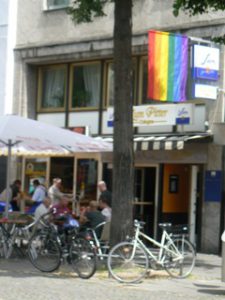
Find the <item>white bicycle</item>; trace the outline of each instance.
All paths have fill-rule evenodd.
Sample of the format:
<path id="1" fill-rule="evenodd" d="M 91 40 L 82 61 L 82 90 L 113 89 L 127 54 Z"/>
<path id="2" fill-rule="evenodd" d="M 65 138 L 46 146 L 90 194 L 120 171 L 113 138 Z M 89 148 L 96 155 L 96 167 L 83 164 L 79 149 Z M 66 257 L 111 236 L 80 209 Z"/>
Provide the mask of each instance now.
<path id="1" fill-rule="evenodd" d="M 112 277 L 118 281 L 124 283 L 133 283 L 138 282 L 146 276 L 148 269 L 154 266 L 165 269 L 172 277 L 179 278 L 185 278 L 191 273 L 195 264 L 195 250 L 193 246 L 186 238 L 184 234 L 179 237 L 175 237 L 168 232 L 172 225 L 167 223 L 163 224 L 159 224 L 163 231 L 160 243 L 142 232 L 141 229 L 144 225 L 144 222 L 140 222 L 136 220 L 134 221 L 135 231 L 134 238 L 130 241 L 124 241 L 114 246 L 109 253 L 107 263 L 108 269 Z M 153 248 L 148 248 L 143 242 L 141 238 L 143 238 L 149 242 L 155 247 Z"/>

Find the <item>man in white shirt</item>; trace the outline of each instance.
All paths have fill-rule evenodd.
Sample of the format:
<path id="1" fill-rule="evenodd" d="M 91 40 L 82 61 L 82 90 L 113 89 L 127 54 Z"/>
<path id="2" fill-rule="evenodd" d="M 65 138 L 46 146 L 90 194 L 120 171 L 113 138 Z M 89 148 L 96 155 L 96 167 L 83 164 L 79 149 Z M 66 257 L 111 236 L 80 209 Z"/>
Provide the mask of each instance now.
<path id="1" fill-rule="evenodd" d="M 49 211 L 49 209 L 51 205 L 51 199 L 48 197 L 46 197 L 43 201 L 36 209 L 34 215 L 35 221 L 39 220 L 39 218 Z M 41 226 L 42 225 L 38 226 L 41 227 Z"/>
<path id="2" fill-rule="evenodd" d="M 34 190 L 35 188 L 33 195 L 31 199 L 32 201 L 32 205 L 27 212 L 33 214 L 38 206 L 42 203 L 45 198 L 47 194 L 47 192 L 45 186 L 41 185 L 39 181 L 40 180 L 35 179 L 33 182 Z"/>
<path id="3" fill-rule="evenodd" d="M 33 197 L 32 195 L 32 200 L 36 202 L 37 203 L 41 203 L 45 198 L 47 193 L 46 188 L 42 185 L 40 184 L 39 180 L 35 179 L 33 182 L 34 190 Z"/>
<path id="4" fill-rule="evenodd" d="M 60 200 L 64 195 L 60 190 L 61 186 L 61 184 L 62 180 L 59 178 L 54 178 L 53 181 L 53 185 L 49 188 L 48 193 L 48 195 L 52 201 L 52 203 L 53 205 L 58 204 Z"/>
<path id="5" fill-rule="evenodd" d="M 110 206 L 109 199 L 103 195 L 101 195 L 100 198 L 99 202 L 99 206 L 101 210 L 102 215 L 104 216 L 106 221 L 109 222 L 111 221 L 112 210 Z"/>

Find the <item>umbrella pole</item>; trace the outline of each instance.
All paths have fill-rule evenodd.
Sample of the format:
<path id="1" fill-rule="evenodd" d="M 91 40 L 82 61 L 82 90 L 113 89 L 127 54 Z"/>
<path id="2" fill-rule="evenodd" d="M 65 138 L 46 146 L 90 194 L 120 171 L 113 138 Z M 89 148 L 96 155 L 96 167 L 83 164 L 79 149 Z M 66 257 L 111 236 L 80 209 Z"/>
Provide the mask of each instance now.
<path id="1" fill-rule="evenodd" d="M 9 141 L 8 139 L 8 144 L 6 144 L 8 148 L 7 164 L 7 168 L 6 185 L 6 191 L 7 199 L 5 209 L 5 215 L 7 219 L 8 217 L 9 209 L 9 205 L 11 198 L 10 200 L 10 195 L 13 193 L 10 193 L 10 185 L 11 169 L 11 161 L 12 147 L 14 144 L 13 145 L 11 138 Z"/>

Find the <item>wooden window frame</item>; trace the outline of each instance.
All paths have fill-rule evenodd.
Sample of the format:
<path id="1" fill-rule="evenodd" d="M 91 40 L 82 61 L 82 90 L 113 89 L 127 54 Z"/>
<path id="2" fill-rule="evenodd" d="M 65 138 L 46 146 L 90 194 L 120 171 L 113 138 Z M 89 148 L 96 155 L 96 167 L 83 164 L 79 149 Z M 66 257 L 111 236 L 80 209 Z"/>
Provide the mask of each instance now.
<path id="1" fill-rule="evenodd" d="M 113 63 L 113 61 L 112 59 L 110 60 L 105 61 L 104 68 L 104 76 L 103 87 L 104 103 L 104 107 L 102 108 L 106 109 L 109 107 L 114 107 L 109 105 L 109 98 L 108 73 L 108 66 Z M 137 99 L 137 88 L 138 70 L 138 64 L 137 57 L 132 57 L 132 63 L 136 64 L 135 65 L 135 74 L 133 92 L 133 103 L 136 103 Z"/>
<path id="2" fill-rule="evenodd" d="M 69 111 L 73 112 L 86 111 L 98 111 L 100 106 L 101 98 L 101 61 L 99 60 L 95 60 L 97 61 L 88 61 L 73 63 L 70 66 L 70 71 L 69 90 Z M 99 64 L 100 68 L 100 89 L 99 98 L 99 102 L 98 106 L 94 107 L 76 107 L 78 108 L 72 107 L 73 85 L 73 70 L 75 66 L 79 66 L 90 65 L 92 64 Z"/>
<path id="3" fill-rule="evenodd" d="M 38 67 L 38 82 L 37 101 L 37 111 L 38 113 L 45 112 L 65 112 L 66 108 L 66 101 L 67 87 L 67 83 L 68 77 L 67 79 L 68 68 L 66 64 L 59 64 L 57 65 L 47 65 Z M 59 68 L 64 68 L 65 74 L 65 78 L 64 97 L 64 105 L 63 107 L 55 108 L 43 108 L 42 106 L 43 88 L 43 70 L 50 69 L 57 69 Z"/>
<path id="4" fill-rule="evenodd" d="M 147 60 L 148 63 L 148 56 L 144 55 L 146 56 L 141 56 L 140 59 L 139 76 L 139 84 L 138 101 L 138 105 L 145 105 L 147 104 L 142 102 L 143 92 L 143 66 L 145 61 Z"/>

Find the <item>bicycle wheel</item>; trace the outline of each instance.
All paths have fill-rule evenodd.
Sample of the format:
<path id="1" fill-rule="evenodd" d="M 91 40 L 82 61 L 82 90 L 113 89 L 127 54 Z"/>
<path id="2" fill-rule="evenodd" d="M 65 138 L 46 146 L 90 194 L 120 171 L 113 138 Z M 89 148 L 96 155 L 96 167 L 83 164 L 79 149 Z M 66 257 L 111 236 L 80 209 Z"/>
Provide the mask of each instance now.
<path id="1" fill-rule="evenodd" d="M 186 240 L 181 238 L 176 238 L 178 239 L 174 239 L 171 243 L 167 245 L 168 249 L 169 250 L 165 250 L 165 261 L 164 266 L 166 270 L 172 277 L 179 278 L 184 278 L 188 276 L 192 271 L 195 264 L 195 250 L 191 243 L 190 242 Z"/>
<path id="2" fill-rule="evenodd" d="M 96 256 L 94 252 L 94 250 L 90 243 L 86 240 L 82 238 L 75 238 L 77 239 L 73 240 L 71 245 L 69 255 L 70 253 L 70 260 L 73 268 L 80 278 L 84 279 L 88 279 L 93 276 L 96 271 L 96 264 L 97 266 Z"/>
<path id="3" fill-rule="evenodd" d="M 114 246 L 109 253 L 107 263 L 108 269 L 113 278 L 120 282 L 125 283 L 132 283 L 139 282 L 143 278 L 144 278 L 148 270 L 149 264 L 148 256 L 145 251 L 141 246 L 137 244 L 134 250 L 134 244 L 130 242 L 123 242 Z"/>
<path id="4" fill-rule="evenodd" d="M 43 272 L 52 272 L 57 269 L 60 265 L 61 261 L 61 249 L 58 243 L 55 239 L 52 238 L 47 234 L 38 233 L 33 236 L 30 241 L 28 245 L 28 252 L 29 258 L 34 267 Z"/>

